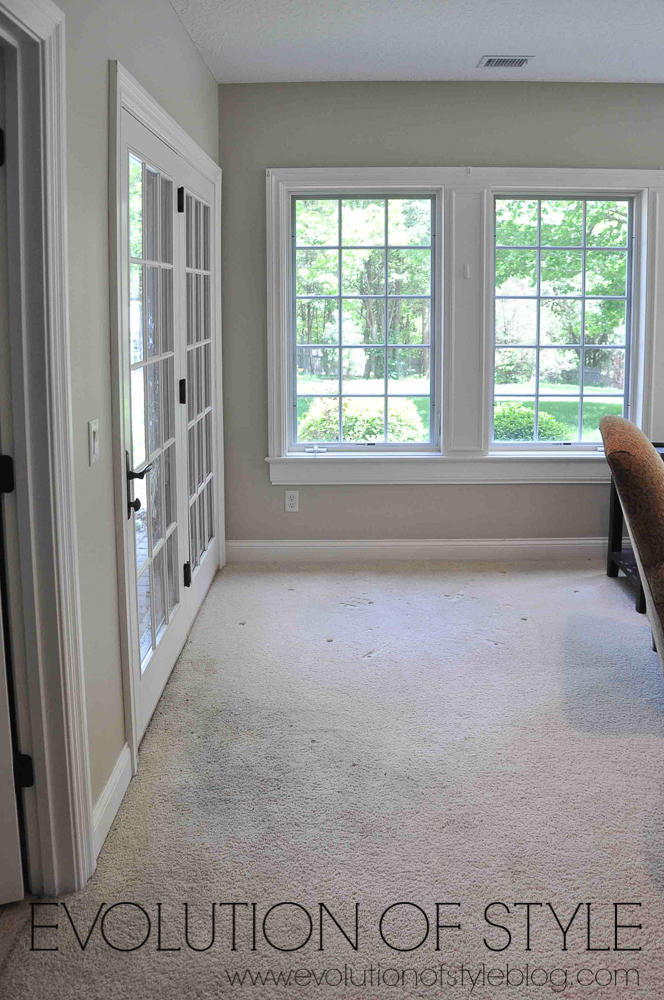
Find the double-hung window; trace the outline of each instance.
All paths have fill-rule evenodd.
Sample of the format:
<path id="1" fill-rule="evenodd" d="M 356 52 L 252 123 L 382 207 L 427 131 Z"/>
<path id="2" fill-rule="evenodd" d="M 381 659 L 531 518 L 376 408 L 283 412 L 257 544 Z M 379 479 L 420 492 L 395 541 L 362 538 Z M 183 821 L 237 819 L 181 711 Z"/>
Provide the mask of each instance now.
<path id="1" fill-rule="evenodd" d="M 600 442 L 599 419 L 606 414 L 627 415 L 632 316 L 634 199 L 605 197 L 497 197 L 494 202 L 495 214 L 494 382 L 493 441 L 499 443 L 580 445 Z"/>
<path id="2" fill-rule="evenodd" d="M 267 171 L 269 468 L 271 481 L 279 484 L 601 482 L 608 478 L 598 421 L 606 414 L 628 415 L 652 437 L 664 435 L 664 394 L 655 382 L 664 322 L 664 179 L 657 170 L 431 167 L 278 169 Z"/>
<path id="3" fill-rule="evenodd" d="M 296 450 L 383 448 L 414 448 L 435 441 L 435 304 L 434 196 L 374 194 L 359 196 L 300 196 L 293 198 L 291 279 L 293 310 L 292 446 Z"/>

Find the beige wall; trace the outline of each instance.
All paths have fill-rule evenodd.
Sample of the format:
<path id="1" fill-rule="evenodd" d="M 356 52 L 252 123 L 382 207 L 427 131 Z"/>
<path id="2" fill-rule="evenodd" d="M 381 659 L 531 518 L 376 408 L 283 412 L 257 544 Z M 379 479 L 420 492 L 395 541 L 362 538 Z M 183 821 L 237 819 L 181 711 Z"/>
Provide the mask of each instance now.
<path id="1" fill-rule="evenodd" d="M 108 59 L 118 59 L 216 161 L 218 149 L 218 87 L 198 54 L 168 0 L 114 0 L 113 4 L 84 0 L 56 0 L 66 16 L 67 54 L 68 191 L 73 404 L 77 516 L 84 648 L 93 796 L 96 800 L 110 774 L 124 742 L 113 503 L 108 228 Z M 100 419 L 101 457 L 99 464 L 87 466 L 87 421 Z"/>
<path id="2" fill-rule="evenodd" d="M 265 171 L 267 167 L 461 165 L 628 167 L 664 167 L 664 86 L 439 83 L 224 85 L 220 87 L 220 161 L 223 171 L 223 294 L 227 536 L 231 539 L 598 536 L 605 531 L 608 502 L 607 486 L 450 486 L 300 487 L 300 513 L 283 513 L 283 488 L 270 486 L 267 463 L 266 286 L 265 241 Z"/>

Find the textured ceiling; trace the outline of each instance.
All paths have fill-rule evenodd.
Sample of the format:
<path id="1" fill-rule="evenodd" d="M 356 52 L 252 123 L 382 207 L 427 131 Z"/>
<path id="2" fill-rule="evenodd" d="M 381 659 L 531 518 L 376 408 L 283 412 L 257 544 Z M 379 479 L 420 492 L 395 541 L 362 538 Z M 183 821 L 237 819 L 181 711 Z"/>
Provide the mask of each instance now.
<path id="1" fill-rule="evenodd" d="M 664 0 L 399 0 L 190 0 L 170 1 L 218 82 L 359 81 L 384 80 L 472 80 L 664 82 Z M 534 61 L 524 70 L 492 70 L 475 68 L 484 54 L 535 55 Z"/>

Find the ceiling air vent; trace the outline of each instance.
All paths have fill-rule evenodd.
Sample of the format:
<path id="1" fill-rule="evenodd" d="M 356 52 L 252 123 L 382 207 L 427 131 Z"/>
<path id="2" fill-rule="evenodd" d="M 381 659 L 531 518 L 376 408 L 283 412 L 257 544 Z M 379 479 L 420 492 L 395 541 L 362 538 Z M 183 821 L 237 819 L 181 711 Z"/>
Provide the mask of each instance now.
<path id="1" fill-rule="evenodd" d="M 478 67 L 493 68 L 502 68 L 506 69 L 521 68 L 527 65 L 534 56 L 526 56 L 484 55 L 478 63 Z"/>

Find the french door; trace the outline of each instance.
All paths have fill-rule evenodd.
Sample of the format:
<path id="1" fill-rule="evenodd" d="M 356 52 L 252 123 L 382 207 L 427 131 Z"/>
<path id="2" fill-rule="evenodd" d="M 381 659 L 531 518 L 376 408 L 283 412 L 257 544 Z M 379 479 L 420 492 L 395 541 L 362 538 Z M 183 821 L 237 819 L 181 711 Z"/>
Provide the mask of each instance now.
<path id="1" fill-rule="evenodd" d="M 119 325 L 120 434 L 124 483 L 122 529 L 128 642 L 132 683 L 132 710 L 136 742 L 140 741 L 220 561 L 220 526 L 217 510 L 217 404 L 216 353 L 219 347 L 213 332 L 218 328 L 213 216 L 214 186 L 191 165 L 124 109 L 122 113 L 121 216 L 120 222 L 122 315 Z"/>

